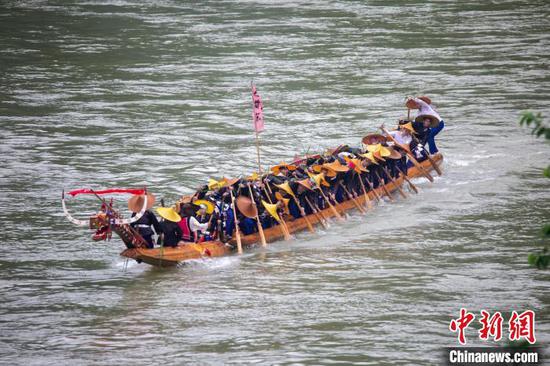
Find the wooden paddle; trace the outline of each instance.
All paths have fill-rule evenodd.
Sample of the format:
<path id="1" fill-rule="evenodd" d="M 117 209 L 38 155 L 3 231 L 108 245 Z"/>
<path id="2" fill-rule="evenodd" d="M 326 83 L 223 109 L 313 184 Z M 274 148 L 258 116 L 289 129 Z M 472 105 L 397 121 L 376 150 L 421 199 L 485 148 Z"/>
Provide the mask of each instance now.
<path id="1" fill-rule="evenodd" d="M 408 183 L 411 189 L 417 194 L 419 193 L 419 192 L 417 188 L 411 181 L 403 171 L 402 169 L 397 166 L 398 171 L 399 170 L 403 177 Z"/>
<path id="2" fill-rule="evenodd" d="M 391 202 L 394 202 L 394 199 L 390 192 L 387 188 L 385 182 L 380 176 L 376 170 L 375 173 L 375 174 L 378 179 L 379 183 L 386 194 L 389 198 Z"/>
<path id="3" fill-rule="evenodd" d="M 423 146 L 423 149 L 426 153 L 427 158 L 436 172 L 440 177 L 442 174 L 442 172 L 438 165 L 433 159 L 430 154 L 428 150 Z"/>
<path id="4" fill-rule="evenodd" d="M 409 157 L 409 158 L 413 163 L 426 178 L 432 182 L 434 181 L 433 177 L 428 173 L 416 159 L 412 153 L 409 148 L 404 145 L 397 142 L 389 132 L 389 131 L 382 126 L 380 126 L 380 129 L 385 133 L 387 137 L 403 150 L 406 152 Z"/>
<path id="5" fill-rule="evenodd" d="M 277 215 L 279 216 L 279 220 L 278 221 L 280 225 L 281 230 L 286 241 L 290 240 L 291 239 L 288 227 L 282 216 L 283 215 Z M 270 196 L 267 191 L 265 183 L 263 189 L 270 204 L 274 204 L 273 203 Z"/>
<path id="6" fill-rule="evenodd" d="M 338 220 L 343 221 L 343 219 L 339 212 L 336 209 L 332 204 L 328 198 L 325 194 L 320 186 L 316 186 L 316 187 L 320 192 L 322 196 L 329 206 L 331 210 L 338 219 Z"/>
<path id="7" fill-rule="evenodd" d="M 288 193 L 286 190 L 282 190 L 284 191 L 290 195 L 293 199 L 297 206 L 300 211 L 301 216 L 303 217 L 306 222 L 309 231 L 313 233 L 315 232 L 315 231 L 304 210 L 295 194 L 290 187 L 290 185 L 288 185 L 288 187 L 290 191 Z M 269 184 L 266 179 L 266 184 L 269 189 Z"/>
<path id="8" fill-rule="evenodd" d="M 365 179 L 369 185 L 370 188 L 378 202 L 380 202 L 382 199 L 374 187 L 373 183 L 367 178 L 365 176 Z"/>
<path id="9" fill-rule="evenodd" d="M 234 215 L 234 219 L 236 234 L 237 246 L 239 255 L 240 254 L 242 254 L 242 244 L 240 232 L 239 227 L 239 223 L 237 218 L 237 214 L 234 195 L 233 194 L 232 187 L 229 187 L 229 189 L 231 197 L 232 206 Z"/>
<path id="10" fill-rule="evenodd" d="M 318 220 L 325 229 L 328 229 L 328 226 L 326 222 L 325 223 L 325 218 L 319 212 L 318 208 L 312 204 L 308 197 L 306 196 L 304 197 L 310 208 Z"/>
<path id="11" fill-rule="evenodd" d="M 357 201 L 345 186 L 342 181 L 341 185 L 345 192 L 352 201 L 356 207 L 361 213 L 365 214 L 366 212 Z"/>
<path id="12" fill-rule="evenodd" d="M 401 196 L 406 199 L 407 197 L 407 196 L 403 190 L 400 185 L 398 185 L 395 179 L 390 174 L 387 168 L 388 167 L 383 167 L 385 173 L 390 179 L 397 188 Z"/>
<path id="13" fill-rule="evenodd" d="M 365 203 L 367 207 L 367 210 L 372 209 L 373 206 L 371 201 L 367 193 L 366 189 L 364 185 L 363 180 L 360 174 L 356 172 L 356 173 L 358 176 L 359 181 L 365 198 Z"/>
<path id="14" fill-rule="evenodd" d="M 257 207 L 253 196 L 253 192 L 250 183 L 247 183 L 248 188 L 250 193 L 250 198 L 252 202 L 253 205 L 256 206 L 256 213 L 255 218 L 257 223 L 257 227 L 260 237 L 262 246 L 266 248 L 267 244 L 264 233 L 259 216 Z"/>

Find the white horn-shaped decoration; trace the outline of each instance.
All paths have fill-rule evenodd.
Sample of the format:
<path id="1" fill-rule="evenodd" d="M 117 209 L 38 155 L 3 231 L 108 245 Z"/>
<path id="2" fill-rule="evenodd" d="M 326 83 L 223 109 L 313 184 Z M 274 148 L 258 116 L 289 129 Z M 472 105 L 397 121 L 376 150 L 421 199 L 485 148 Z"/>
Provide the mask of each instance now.
<path id="1" fill-rule="evenodd" d="M 148 198 L 147 191 L 145 191 L 144 194 L 144 201 L 143 206 L 140 212 L 138 213 L 133 217 L 129 219 L 115 219 L 114 223 L 117 225 L 127 225 L 137 221 L 143 216 L 147 208 Z"/>
<path id="2" fill-rule="evenodd" d="M 89 222 L 84 220 L 79 220 L 71 216 L 66 206 L 64 194 L 64 190 L 63 189 L 62 196 L 62 200 L 61 198 L 62 203 L 63 211 L 68 220 L 72 223 L 79 226 L 85 226 L 89 225 Z"/>

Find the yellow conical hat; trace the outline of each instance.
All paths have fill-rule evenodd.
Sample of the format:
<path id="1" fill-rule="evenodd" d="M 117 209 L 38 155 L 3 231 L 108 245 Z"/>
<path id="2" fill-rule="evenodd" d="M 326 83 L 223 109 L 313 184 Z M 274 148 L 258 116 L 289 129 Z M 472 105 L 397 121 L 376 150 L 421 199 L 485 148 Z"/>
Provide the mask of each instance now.
<path id="1" fill-rule="evenodd" d="M 181 219 L 180 215 L 171 207 L 158 207 L 156 210 L 159 215 L 166 220 L 174 222 L 179 222 Z"/>
<path id="2" fill-rule="evenodd" d="M 342 172 L 346 172 L 350 169 L 348 167 L 341 164 L 340 163 L 339 161 L 335 160 L 335 161 L 331 163 L 327 163 L 323 164 L 323 167 L 329 170 L 331 170 L 337 173 Z"/>
<path id="3" fill-rule="evenodd" d="M 275 195 L 278 201 L 283 202 L 285 210 L 285 213 L 289 213 L 289 209 L 288 207 L 290 200 L 289 198 L 284 198 L 280 192 L 276 192 Z"/>
<path id="4" fill-rule="evenodd" d="M 378 163 L 375 158 L 373 152 L 369 152 L 365 154 L 361 154 L 361 156 L 366 158 L 373 163 L 377 165 L 378 165 Z"/>
<path id="5" fill-rule="evenodd" d="M 258 178 L 258 174 L 255 172 L 253 172 L 248 178 L 247 176 L 247 180 L 249 180 L 256 181 Z"/>
<path id="6" fill-rule="evenodd" d="M 368 145 L 366 147 L 368 152 L 373 152 L 378 151 L 381 147 L 382 146 L 379 142 L 378 144 L 374 144 Z"/>
<path id="7" fill-rule="evenodd" d="M 208 187 L 209 190 L 213 190 L 222 187 L 224 182 L 218 182 L 217 180 L 210 178 L 209 178 L 207 183 Z"/>
<path id="8" fill-rule="evenodd" d="M 285 183 L 279 184 L 275 184 L 276 187 L 284 191 L 289 194 L 289 195 L 294 196 L 294 193 L 291 188 L 288 181 L 283 182 Z"/>
<path id="9" fill-rule="evenodd" d="M 211 214 L 214 210 L 214 205 L 212 202 L 202 199 L 201 199 L 194 201 L 193 204 L 198 206 L 203 205 L 207 206 L 206 207 L 206 212 L 207 214 Z"/>
<path id="10" fill-rule="evenodd" d="M 390 155 L 391 155 L 391 151 L 387 148 L 383 146 L 379 143 L 380 144 L 368 145 L 367 146 L 367 151 L 373 153 L 379 153 L 381 157 L 386 157 Z"/>
<path id="11" fill-rule="evenodd" d="M 353 164 L 354 167 L 352 168 L 358 173 L 365 172 L 369 171 L 365 168 L 364 168 L 361 160 L 356 158 L 354 158 L 349 160 L 349 162 Z"/>
<path id="12" fill-rule="evenodd" d="M 399 126 L 400 129 L 403 128 L 408 130 L 412 133 L 417 134 L 411 122 L 409 122 L 405 124 Z"/>
<path id="13" fill-rule="evenodd" d="M 277 205 L 275 204 L 270 204 L 262 200 L 262 204 L 268 213 L 279 222 L 281 220 L 277 212 Z"/>
<path id="14" fill-rule="evenodd" d="M 310 174 L 310 176 L 315 182 L 318 187 L 321 187 L 321 183 L 322 184 L 328 187 L 331 185 L 325 180 L 325 178 L 324 173 L 320 173 L 315 175 L 314 174 Z"/>

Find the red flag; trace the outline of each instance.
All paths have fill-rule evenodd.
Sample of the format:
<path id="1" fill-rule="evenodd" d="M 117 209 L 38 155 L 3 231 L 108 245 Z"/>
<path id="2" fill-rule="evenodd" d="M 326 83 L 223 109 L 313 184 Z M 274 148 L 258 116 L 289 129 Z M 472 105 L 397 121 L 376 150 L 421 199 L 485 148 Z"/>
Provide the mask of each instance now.
<path id="1" fill-rule="evenodd" d="M 261 98 L 257 91 L 256 86 L 252 84 L 252 89 L 253 111 L 253 118 L 254 128 L 257 134 L 264 130 L 263 108 L 263 104 Z"/>
<path id="2" fill-rule="evenodd" d="M 123 189 L 113 188 L 115 189 L 96 190 L 86 189 L 82 189 L 74 190 L 67 193 L 74 197 L 75 196 L 81 194 L 95 194 L 93 193 L 100 195 L 114 193 L 128 193 L 136 195 L 141 195 L 145 193 L 145 189 Z"/>

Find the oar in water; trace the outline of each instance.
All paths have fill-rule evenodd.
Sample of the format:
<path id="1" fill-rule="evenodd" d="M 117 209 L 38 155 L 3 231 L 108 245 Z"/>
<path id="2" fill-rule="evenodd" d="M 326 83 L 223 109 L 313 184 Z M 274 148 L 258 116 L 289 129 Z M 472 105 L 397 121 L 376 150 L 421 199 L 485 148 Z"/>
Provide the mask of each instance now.
<path id="1" fill-rule="evenodd" d="M 339 212 L 336 209 L 327 196 L 326 196 L 321 187 L 321 180 L 325 177 L 323 176 L 321 177 L 320 178 L 318 183 L 314 178 L 315 184 L 315 188 L 317 188 L 321 194 L 323 198 L 327 203 L 329 206 L 331 210 L 337 218 L 338 220 L 343 221 L 343 219 Z M 319 173 L 318 176 L 322 174 L 324 173 Z"/>
<path id="2" fill-rule="evenodd" d="M 250 193 L 250 198 L 252 203 L 256 208 L 256 212 L 255 216 L 257 224 L 257 228 L 260 236 L 261 241 L 261 245 L 265 247 L 267 244 L 265 237 L 265 235 L 260 221 L 257 207 L 253 196 L 253 192 L 250 183 L 247 183 L 248 188 Z"/>
<path id="3" fill-rule="evenodd" d="M 312 204 L 308 197 L 306 196 L 305 195 L 305 199 L 313 213 L 321 224 L 325 229 L 328 229 L 328 224 L 324 221 L 326 220 L 321 213 L 320 213 L 318 208 Z"/>
<path id="4" fill-rule="evenodd" d="M 385 173 L 390 179 L 397 188 L 401 196 L 406 199 L 407 197 L 407 196 L 401 187 L 396 181 L 396 179 L 391 176 L 387 168 L 388 167 L 383 167 Z"/>
<path id="5" fill-rule="evenodd" d="M 310 232 L 315 232 L 311 223 L 299 201 L 294 192 L 291 188 L 287 181 L 282 184 L 276 185 L 278 188 L 283 190 L 291 196 L 300 211 L 301 216 L 303 217 L 306 222 L 307 225 Z M 268 187 L 269 189 L 269 183 L 266 179 L 265 183 Z"/>
<path id="6" fill-rule="evenodd" d="M 408 147 L 396 141 L 390 133 L 382 126 L 379 128 L 386 134 L 387 138 L 388 138 L 395 143 L 394 144 L 398 146 L 403 150 L 406 152 L 409 157 L 409 158 L 418 169 L 426 178 L 432 182 L 434 181 L 433 177 L 429 174 L 417 160 L 412 153 Z"/>
<path id="7" fill-rule="evenodd" d="M 352 201 L 356 207 L 361 213 L 365 214 L 366 212 L 356 200 L 354 197 L 345 186 L 342 181 L 341 184 L 341 185 L 345 192 Z"/>
<path id="8" fill-rule="evenodd" d="M 378 184 L 381 185 L 382 188 L 386 194 L 389 198 L 391 202 L 394 202 L 394 199 L 390 192 L 387 188 L 385 182 L 380 176 L 376 170 L 375 173 L 375 174 L 378 179 L 379 182 L 382 182 Z"/>
<path id="9" fill-rule="evenodd" d="M 427 149 L 423 146 L 423 150 L 426 152 L 426 156 L 429 161 L 434 169 L 440 177 L 442 174 L 442 172 L 438 165 L 433 159 L 431 156 L 431 155 Z"/>
<path id="10" fill-rule="evenodd" d="M 359 181 L 364 195 L 366 207 L 367 207 L 367 210 L 372 209 L 373 205 L 367 193 L 366 189 L 364 185 L 362 176 L 358 173 L 356 171 L 357 176 Z"/>
<path id="11" fill-rule="evenodd" d="M 272 204 L 268 203 L 263 200 L 261 202 L 267 212 L 278 222 L 284 237 L 287 241 L 291 239 L 290 233 L 286 224 L 277 211 L 277 204 Z"/>
<path id="12" fill-rule="evenodd" d="M 378 202 L 382 201 L 382 199 L 374 187 L 373 183 L 367 178 L 365 176 L 365 179 L 370 188 L 373 193 L 375 197 Z"/>
<path id="13" fill-rule="evenodd" d="M 403 177 L 408 183 L 411 189 L 417 194 L 419 193 L 417 188 L 411 181 L 403 171 L 401 168 L 397 167 L 397 168 L 400 172 Z"/>
<path id="14" fill-rule="evenodd" d="M 242 249 L 242 244 L 239 226 L 239 223 L 237 217 L 237 213 L 236 209 L 235 200 L 233 193 L 232 187 L 231 186 L 227 189 L 229 189 L 231 198 L 232 207 L 234 215 L 234 220 L 236 237 L 238 253 L 242 254 L 243 250 Z"/>
<path id="15" fill-rule="evenodd" d="M 277 215 L 277 217 L 276 217 L 272 215 L 277 221 L 280 225 L 279 225 L 286 241 L 291 239 L 287 224 L 286 223 L 282 217 L 282 215 Z M 265 193 L 270 205 L 273 205 L 273 202 L 270 196 L 267 191 L 266 187 L 265 183 L 263 189 Z M 264 204 L 264 208 L 269 208 Z"/>

